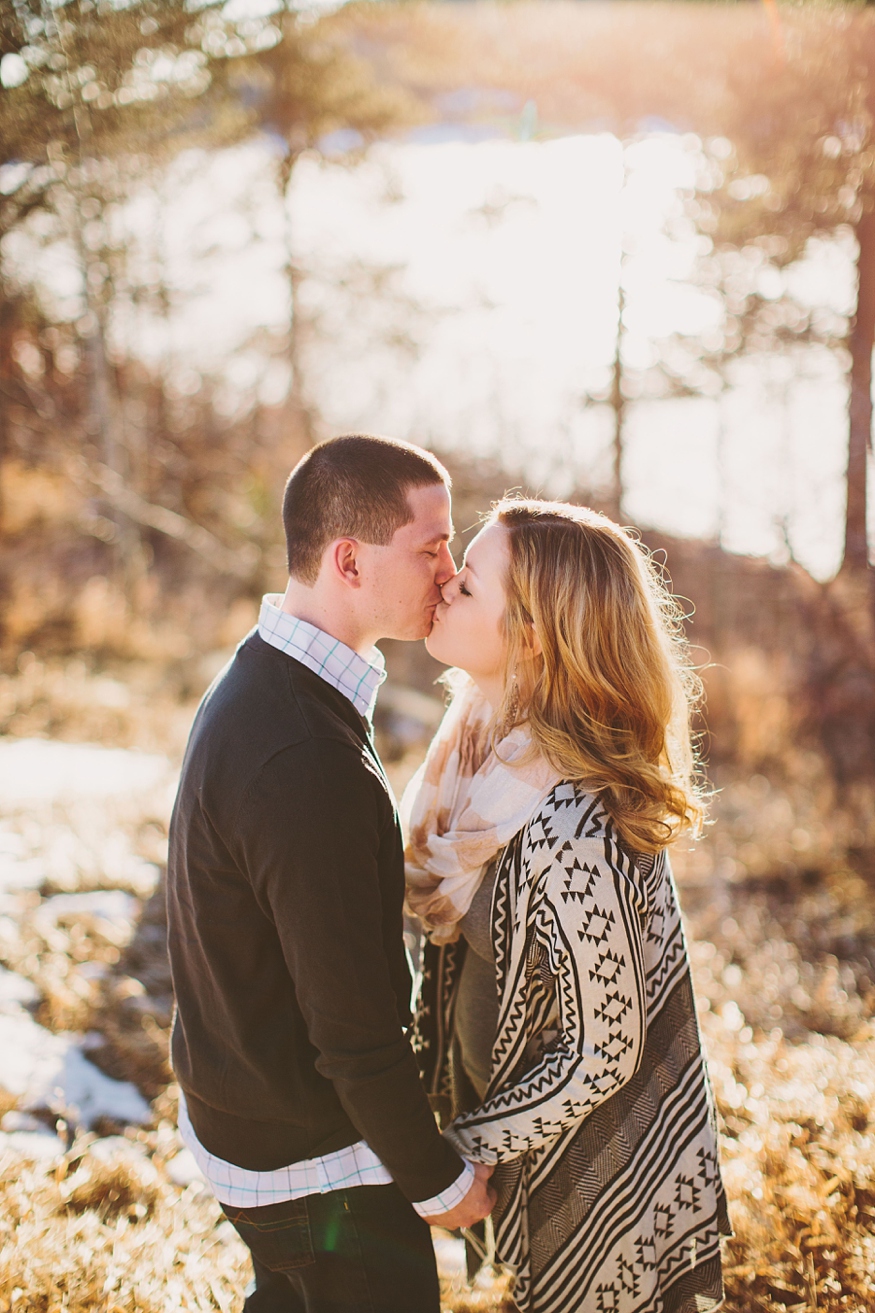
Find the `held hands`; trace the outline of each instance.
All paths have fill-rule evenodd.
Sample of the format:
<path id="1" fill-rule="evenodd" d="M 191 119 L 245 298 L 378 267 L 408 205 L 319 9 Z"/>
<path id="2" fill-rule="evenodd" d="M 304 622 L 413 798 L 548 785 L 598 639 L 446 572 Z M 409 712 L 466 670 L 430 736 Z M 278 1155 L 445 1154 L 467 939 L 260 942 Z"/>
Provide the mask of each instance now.
<path id="1" fill-rule="evenodd" d="M 424 1218 L 430 1225 L 439 1226 L 448 1230 L 470 1227 L 487 1216 L 492 1210 L 496 1201 L 496 1192 L 489 1186 L 488 1181 L 493 1171 L 493 1165 L 470 1163 L 475 1173 L 475 1179 L 467 1194 L 455 1208 L 438 1216 Z"/>

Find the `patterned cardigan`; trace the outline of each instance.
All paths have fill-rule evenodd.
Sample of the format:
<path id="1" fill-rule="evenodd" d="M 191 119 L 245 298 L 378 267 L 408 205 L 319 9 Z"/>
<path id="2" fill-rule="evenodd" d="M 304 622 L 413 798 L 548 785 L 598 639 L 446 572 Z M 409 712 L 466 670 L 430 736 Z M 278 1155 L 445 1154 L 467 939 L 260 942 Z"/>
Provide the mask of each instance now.
<path id="1" fill-rule="evenodd" d="M 466 1094 L 453 1033 L 453 1013 L 465 941 L 438 949 L 428 944 L 414 1041 L 424 1078 L 438 1112 L 458 1114 L 445 1131 L 456 1148 L 474 1160 L 497 1164 L 493 1179 L 499 1196 L 494 1215 L 497 1258 L 515 1271 L 514 1299 L 522 1313 L 706 1313 L 723 1300 L 719 1236 L 731 1234 L 718 1162 L 715 1114 L 700 1043 L 688 957 L 667 855 L 634 863 L 622 847 L 600 802 L 569 783 L 558 784 L 526 827 L 509 843 L 499 863 L 491 917 L 500 1008 L 489 1087 L 480 1107 Z"/>

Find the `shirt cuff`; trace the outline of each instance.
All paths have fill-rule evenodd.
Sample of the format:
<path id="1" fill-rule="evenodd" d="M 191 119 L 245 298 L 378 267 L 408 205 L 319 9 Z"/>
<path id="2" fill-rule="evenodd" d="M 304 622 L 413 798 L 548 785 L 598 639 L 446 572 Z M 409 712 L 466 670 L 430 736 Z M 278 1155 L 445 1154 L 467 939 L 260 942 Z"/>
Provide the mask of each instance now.
<path id="1" fill-rule="evenodd" d="M 457 1206 L 464 1198 L 473 1185 L 475 1178 L 474 1170 L 468 1162 L 463 1160 L 464 1164 L 462 1171 L 455 1181 L 438 1195 L 430 1199 L 413 1203 L 412 1207 L 422 1217 L 436 1217 L 449 1212 Z"/>

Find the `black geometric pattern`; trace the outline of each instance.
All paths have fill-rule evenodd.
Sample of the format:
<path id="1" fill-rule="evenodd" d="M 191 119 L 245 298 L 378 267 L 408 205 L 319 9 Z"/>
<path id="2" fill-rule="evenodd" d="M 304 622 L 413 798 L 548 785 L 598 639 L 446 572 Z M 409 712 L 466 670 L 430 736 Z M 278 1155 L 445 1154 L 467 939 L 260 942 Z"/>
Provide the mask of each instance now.
<path id="1" fill-rule="evenodd" d="M 621 1254 L 618 1260 L 618 1276 L 621 1289 L 631 1296 L 637 1297 L 640 1292 L 641 1283 L 635 1269 L 635 1265 L 630 1262 Z"/>
<path id="2" fill-rule="evenodd" d="M 604 1056 L 606 1060 L 613 1063 L 619 1061 L 632 1047 L 633 1041 L 631 1037 L 619 1031 L 611 1031 L 608 1036 L 607 1043 L 595 1045 L 595 1051 L 597 1055 Z"/>
<path id="3" fill-rule="evenodd" d="M 652 1236 L 639 1236 L 635 1242 L 635 1248 L 638 1265 L 645 1271 L 653 1270 L 656 1266 L 656 1242 Z"/>
<path id="4" fill-rule="evenodd" d="M 594 903 L 584 913 L 578 933 L 581 940 L 585 939 L 594 944 L 604 944 L 607 940 L 615 921 L 614 913 L 611 909 L 601 907 Z"/>
<path id="5" fill-rule="evenodd" d="M 647 929 L 647 938 L 649 942 L 657 944 L 662 943 L 664 936 L 665 914 L 660 907 L 654 907 L 650 916 Z"/>
<path id="6" fill-rule="evenodd" d="M 582 902 L 591 896 L 599 880 L 598 871 L 579 861 L 570 843 L 566 842 L 555 859 L 565 874 L 561 896 L 566 903 L 570 899 Z"/>
<path id="7" fill-rule="evenodd" d="M 679 1173 L 675 1179 L 675 1201 L 682 1209 L 697 1209 L 699 1196 L 701 1191 L 692 1178 Z"/>
<path id="8" fill-rule="evenodd" d="M 589 979 L 598 981 L 604 984 L 613 984 L 622 968 L 626 965 L 625 957 L 610 950 L 598 954 L 594 967 L 589 970 Z"/>
<path id="9" fill-rule="evenodd" d="M 597 1287 L 597 1305 L 598 1313 L 619 1313 L 620 1308 L 619 1295 L 616 1285 L 612 1283 L 608 1284 L 600 1283 Z"/>
<path id="10" fill-rule="evenodd" d="M 698 1175 L 704 1188 L 708 1189 L 714 1185 L 718 1178 L 718 1168 L 716 1156 L 710 1146 L 702 1146 L 697 1149 L 698 1169 Z"/>
<path id="11" fill-rule="evenodd" d="M 665 1238 L 670 1237 L 674 1229 L 674 1211 L 669 1205 L 657 1202 L 654 1206 L 654 1229 L 655 1235 Z"/>
<path id="12" fill-rule="evenodd" d="M 466 945 L 428 946 L 415 1037 L 423 1078 L 444 1123 L 455 1112 L 448 1136 L 468 1157 L 496 1164 L 492 1180 L 499 1198 L 493 1215 L 498 1259 L 515 1268 L 514 1301 L 522 1313 L 704 1313 L 722 1300 L 719 1239 L 729 1228 L 717 1158 L 713 1104 L 705 1072 L 676 894 L 667 857 L 634 858 L 624 850 L 598 801 L 570 784 L 559 784 L 499 861 L 493 906 L 493 937 L 500 1008 L 490 1084 L 483 1104 L 461 1103 L 452 1013 Z"/>
<path id="13" fill-rule="evenodd" d="M 615 991 L 607 994 L 604 1002 L 594 1011 L 597 1017 L 615 1025 L 620 1021 L 632 1007 L 632 1000 L 628 997 Z"/>

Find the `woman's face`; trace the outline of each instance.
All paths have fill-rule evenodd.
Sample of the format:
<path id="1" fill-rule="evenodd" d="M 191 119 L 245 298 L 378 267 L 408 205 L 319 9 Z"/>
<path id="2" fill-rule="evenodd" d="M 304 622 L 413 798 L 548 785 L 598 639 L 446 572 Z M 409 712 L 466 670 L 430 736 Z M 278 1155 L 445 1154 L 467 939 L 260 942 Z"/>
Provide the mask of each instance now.
<path id="1" fill-rule="evenodd" d="M 426 643 L 427 650 L 437 659 L 449 665 L 459 667 L 470 675 L 493 706 L 498 706 L 503 694 L 507 646 L 503 624 L 506 607 L 506 580 L 510 562 L 508 532 L 501 524 L 491 524 L 483 529 L 469 545 L 460 571 L 441 588 L 442 600 L 436 609 L 434 624 Z"/>

